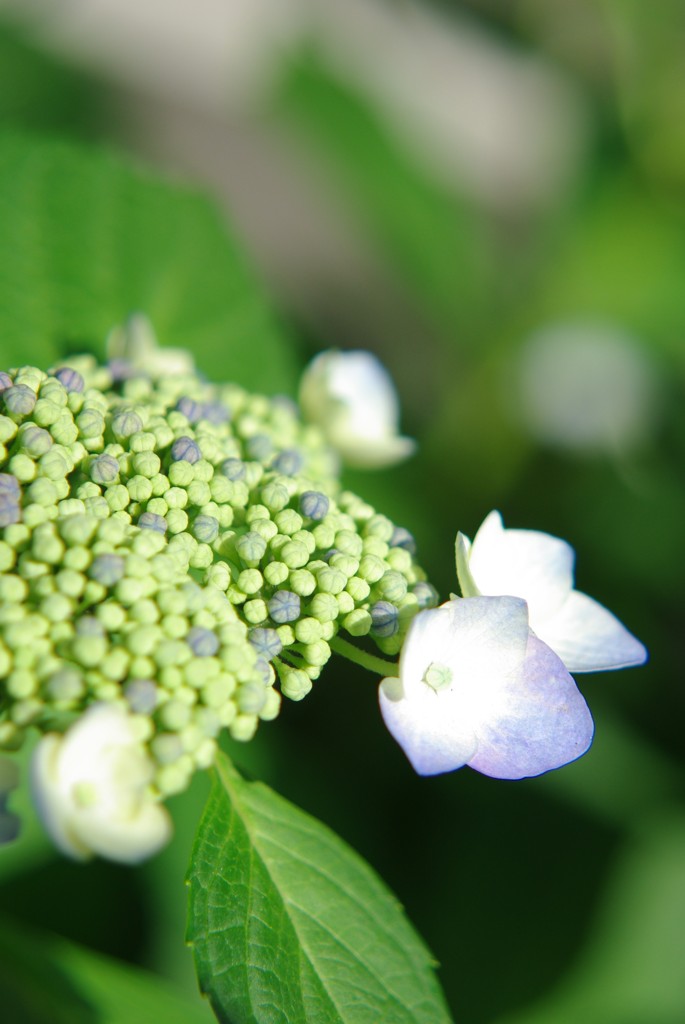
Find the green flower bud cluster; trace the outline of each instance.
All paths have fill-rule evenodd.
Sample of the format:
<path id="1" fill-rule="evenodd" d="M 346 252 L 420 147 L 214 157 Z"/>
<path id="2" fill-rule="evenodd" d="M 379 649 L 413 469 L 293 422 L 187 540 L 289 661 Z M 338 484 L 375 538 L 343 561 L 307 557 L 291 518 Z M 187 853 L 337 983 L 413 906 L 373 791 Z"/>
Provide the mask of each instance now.
<path id="1" fill-rule="evenodd" d="M 330 642 L 340 629 L 355 637 L 370 636 L 386 654 L 397 654 L 413 614 L 438 600 L 414 559 L 412 537 L 350 492 L 339 490 L 337 459 L 317 429 L 302 424 L 290 400 L 252 395 L 235 385 L 211 385 L 190 371 L 189 360 L 175 373 L 148 372 L 140 362 L 115 361 L 103 368 L 90 357 L 79 357 L 48 373 L 26 366 L 0 376 L 0 681 L 0 746 L 18 746 L 26 727 L 55 728 L 93 701 L 123 702 L 137 715 L 159 768 L 157 784 L 163 794 L 183 788 L 194 768 L 210 763 L 218 731 L 225 727 L 238 739 L 250 739 L 259 720 L 276 717 L 281 696 L 272 688 L 276 676 L 282 693 L 296 701 L 305 696 L 330 656 Z"/>
<path id="2" fill-rule="evenodd" d="M 63 727 L 93 701 L 118 704 L 132 711 L 157 765 L 156 784 L 163 795 L 186 787 L 193 771 L 213 762 L 218 733 L 225 727 L 236 739 L 250 739 L 260 719 L 274 719 L 280 707 L 280 695 L 273 687 L 275 672 L 248 640 L 248 631 L 224 593 L 212 586 L 200 586 L 189 575 L 184 549 L 173 549 L 157 532 L 135 528 L 118 519 L 76 514 L 44 522 L 31 531 L 23 523 L 7 526 L 0 550 L 4 572 L 0 578 L 0 675 L 4 680 L 0 732 L 0 746 L 11 749 L 19 746 L 29 725 L 44 731 Z"/>

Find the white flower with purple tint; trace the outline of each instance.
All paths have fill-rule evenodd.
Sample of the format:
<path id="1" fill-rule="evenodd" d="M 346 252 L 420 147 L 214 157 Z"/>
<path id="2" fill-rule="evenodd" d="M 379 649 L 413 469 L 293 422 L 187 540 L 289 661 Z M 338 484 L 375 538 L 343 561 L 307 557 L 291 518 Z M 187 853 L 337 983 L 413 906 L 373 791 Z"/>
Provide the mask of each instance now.
<path id="1" fill-rule="evenodd" d="M 457 572 L 463 596 L 492 595 L 510 595 L 523 598 L 528 604 L 531 630 L 558 654 L 570 672 L 591 672 L 616 669 L 643 664 L 647 658 L 646 649 L 620 622 L 617 618 L 599 603 L 573 588 L 574 551 L 565 541 L 542 532 L 504 528 L 500 514 L 492 511 L 484 521 L 472 543 L 461 533 L 457 534 L 456 549 Z"/>
<path id="2" fill-rule="evenodd" d="M 116 705 L 94 704 L 63 735 L 49 733 L 40 740 L 34 752 L 31 769 L 34 798 L 41 820 L 55 844 L 66 854 L 76 859 L 86 859 L 95 854 L 126 863 L 136 863 L 156 853 L 170 838 L 171 826 L 168 814 L 151 792 L 150 786 L 154 773 L 154 764 L 136 735 L 132 717 Z"/>
<path id="3" fill-rule="evenodd" d="M 530 631 L 526 602 L 512 597 L 453 599 L 440 607 L 420 612 L 411 623 L 401 654 L 398 678 L 385 678 L 380 685 L 379 698 L 384 722 L 419 774 L 430 775 L 451 771 L 466 765 L 494 778 L 515 779 L 535 776 L 575 760 L 589 748 L 593 735 L 593 722 L 586 703 L 560 659 Z"/>
<path id="4" fill-rule="evenodd" d="M 306 368 L 301 381 L 299 399 L 305 417 L 322 429 L 331 444 L 349 465 L 366 468 L 387 466 L 403 460 L 414 451 L 415 441 L 399 435 L 399 403 L 391 378 L 380 362 L 370 353 L 363 351 L 343 352 L 332 350 L 319 354 Z"/>

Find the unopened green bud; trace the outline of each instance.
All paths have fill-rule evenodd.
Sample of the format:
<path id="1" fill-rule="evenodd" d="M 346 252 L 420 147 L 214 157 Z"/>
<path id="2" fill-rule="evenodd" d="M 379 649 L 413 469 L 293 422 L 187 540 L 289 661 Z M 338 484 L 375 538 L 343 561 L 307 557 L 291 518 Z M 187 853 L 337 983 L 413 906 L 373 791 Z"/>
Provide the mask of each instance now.
<path id="1" fill-rule="evenodd" d="M 211 500 L 211 493 L 209 484 L 204 481 L 198 480 L 194 480 L 189 485 L 187 489 L 190 503 L 198 507 L 205 505 Z"/>
<path id="2" fill-rule="evenodd" d="M 0 573 L 8 572 L 14 566 L 16 559 L 16 553 L 12 547 L 5 541 L 0 541 Z"/>
<path id="3" fill-rule="evenodd" d="M 58 590 L 66 596 L 75 599 L 81 597 L 85 588 L 87 581 L 85 576 L 81 573 L 71 569 L 64 569 L 57 573 L 55 580 Z"/>
<path id="4" fill-rule="evenodd" d="M 188 500 L 187 491 L 180 487 L 170 487 L 164 494 L 164 498 L 169 508 L 179 509 L 183 509 L 187 506 Z"/>
<path id="5" fill-rule="evenodd" d="M 39 533 L 40 527 L 34 533 L 32 548 L 32 553 L 34 558 L 38 561 L 53 565 L 59 564 L 63 557 L 65 549 L 63 542 L 57 536 L 46 533 Z"/>
<path id="6" fill-rule="evenodd" d="M 242 742 L 247 742 L 252 739 L 256 731 L 258 723 L 258 719 L 256 715 L 248 714 L 238 714 L 229 725 L 229 730 L 232 738 L 237 741 Z"/>
<path id="7" fill-rule="evenodd" d="M 279 558 L 291 569 L 297 569 L 307 565 L 309 561 L 309 551 L 305 545 L 297 541 L 288 540 L 280 549 L 279 554 Z"/>
<path id="8" fill-rule="evenodd" d="M 268 617 L 268 608 L 266 602 L 261 599 L 254 599 L 246 602 L 243 606 L 243 613 L 246 621 L 252 625 L 256 625 L 265 621 Z"/>
<path id="9" fill-rule="evenodd" d="M 364 609 L 354 609 L 345 616 L 342 623 L 344 629 L 353 636 L 364 636 L 368 634 L 371 628 L 372 620 L 370 613 Z"/>
<path id="10" fill-rule="evenodd" d="M 285 669 L 280 672 L 280 680 L 281 690 L 283 694 L 293 701 L 297 701 L 301 700 L 308 695 L 312 688 L 312 683 L 307 673 L 302 670 L 296 669 Z"/>
<path id="11" fill-rule="evenodd" d="M 308 665 L 320 668 L 326 664 L 330 658 L 331 654 L 331 650 L 328 644 L 323 640 L 319 640 L 315 642 L 302 645 L 301 651 Z"/>
<path id="12" fill-rule="evenodd" d="M 107 650 L 107 643 L 105 637 L 91 636 L 81 636 L 77 635 L 73 640 L 72 645 L 72 657 L 77 663 L 89 668 L 98 666 L 102 662 Z"/>
<path id="13" fill-rule="evenodd" d="M 85 694 L 85 686 L 82 675 L 77 669 L 70 667 L 64 667 L 55 672 L 48 680 L 45 687 L 47 695 L 54 701 L 69 703 L 77 701 Z"/>
<path id="14" fill-rule="evenodd" d="M 190 485 L 195 478 L 195 472 L 193 464 L 183 459 L 170 463 L 167 473 L 170 482 L 172 486 L 185 489 Z"/>
<path id="15" fill-rule="evenodd" d="M 381 558 L 374 555 L 364 555 L 360 562 L 358 573 L 360 577 L 370 583 L 375 583 L 382 578 L 385 572 L 385 565 Z"/>
<path id="16" fill-rule="evenodd" d="M 266 697 L 265 702 L 259 714 L 259 718 L 264 721 L 270 721 L 276 718 L 280 712 L 281 702 L 281 696 L 279 692 L 269 687 L 266 691 Z"/>
<path id="17" fill-rule="evenodd" d="M 37 679 L 35 673 L 28 669 L 16 669 L 9 674 L 5 684 L 8 696 L 16 700 L 21 700 L 32 696 L 37 691 Z"/>
<path id="18" fill-rule="evenodd" d="M 21 450 L 27 455 L 33 459 L 38 458 L 44 454 L 52 447 L 53 439 L 50 433 L 46 430 L 34 424 L 25 423 L 19 430 L 17 440 Z"/>
<path id="19" fill-rule="evenodd" d="M 322 633 L 322 625 L 317 618 L 309 617 L 305 617 L 297 622 L 294 627 L 294 634 L 298 642 L 309 644 L 313 643 L 321 639 Z"/>
<path id="20" fill-rule="evenodd" d="M 191 707 L 182 700 L 175 698 L 165 703 L 160 709 L 159 716 L 161 724 L 166 728 L 173 731 L 177 731 L 188 725 L 191 720 L 192 712 Z"/>
<path id="21" fill-rule="evenodd" d="M 62 449 L 54 446 L 41 457 L 38 464 L 40 474 L 52 480 L 57 480 L 65 478 L 71 470 L 70 462 Z"/>
<path id="22" fill-rule="evenodd" d="M 155 434 L 152 431 L 149 430 L 136 433 L 129 438 L 129 448 L 132 453 L 142 453 L 146 452 L 153 453 L 157 443 Z M 138 468 L 136 472 L 142 472 Z"/>
<path id="23" fill-rule="evenodd" d="M 170 534 L 179 534 L 186 531 L 188 526 L 188 516 L 184 509 L 178 508 L 170 508 L 166 516 L 167 527 Z M 194 540 L 192 537 L 188 539 Z"/>
<path id="24" fill-rule="evenodd" d="M 240 573 L 236 582 L 239 589 L 247 595 L 253 595 L 259 593 L 263 585 L 263 578 L 261 573 L 256 569 L 246 569 Z"/>
<path id="25" fill-rule="evenodd" d="M 84 408 L 78 415 L 76 419 L 76 424 L 79 435 L 83 438 L 92 439 L 103 435 L 105 427 L 105 420 L 101 411 L 94 408 Z"/>
<path id="26" fill-rule="evenodd" d="M 289 570 L 287 565 L 281 561 L 273 561 L 264 568 L 264 577 L 269 584 L 274 587 L 278 587 L 288 579 L 289 575 Z"/>
<path id="27" fill-rule="evenodd" d="M 260 495 L 263 503 L 272 513 L 278 512 L 286 507 L 290 500 L 290 492 L 288 486 L 278 478 L 270 481 L 262 487 Z"/>
<path id="28" fill-rule="evenodd" d="M 152 484 L 148 477 L 138 474 L 129 479 L 126 486 L 131 500 L 137 502 L 147 502 L 152 496 Z"/>
<path id="29" fill-rule="evenodd" d="M 38 467 L 35 461 L 28 454 L 17 454 L 10 459 L 8 468 L 10 473 L 17 478 L 20 483 L 28 483 L 34 480 L 36 476 Z"/>
<path id="30" fill-rule="evenodd" d="M 289 573 L 288 583 L 289 589 L 299 596 L 306 597 L 312 594 L 317 586 L 317 578 L 313 573 L 306 569 L 296 569 Z"/>
<path id="31" fill-rule="evenodd" d="M 357 534 L 350 530 L 338 530 L 335 536 L 332 546 L 342 553 L 357 559 L 361 557 L 363 546 L 362 538 Z"/>
<path id="32" fill-rule="evenodd" d="M 20 604 L 28 597 L 29 588 L 26 580 L 19 576 L 15 575 L 5 575 L 0 578 L 0 600 L 9 604 Z"/>
<path id="33" fill-rule="evenodd" d="M 291 536 L 295 533 L 301 530 L 303 522 L 302 518 L 294 509 L 286 508 L 275 514 L 274 521 L 278 533 Z"/>
<path id="34" fill-rule="evenodd" d="M 412 557 L 410 551 L 404 549 L 399 547 L 395 547 L 390 549 L 385 559 L 391 569 L 404 574 L 408 573 L 412 566 Z"/>
<path id="35" fill-rule="evenodd" d="M 239 537 L 235 545 L 238 554 L 244 564 L 254 567 L 259 564 L 266 551 L 266 541 L 257 533 L 252 530 Z"/>
<path id="36" fill-rule="evenodd" d="M 18 425 L 9 417 L 4 415 L 0 415 L 0 443 L 7 444 L 15 437 L 18 431 Z M 34 420 L 35 418 L 35 409 L 34 411 Z"/>
<path id="37" fill-rule="evenodd" d="M 379 598 L 389 601 L 395 605 L 407 595 L 407 582 L 405 577 L 401 573 L 391 570 L 386 572 L 376 584 L 374 589 Z"/>
<path id="38" fill-rule="evenodd" d="M 70 412 L 63 412 L 53 424 L 49 428 L 51 435 L 55 442 L 67 446 L 73 443 L 78 437 L 78 428 L 74 421 Z"/>
<path id="39" fill-rule="evenodd" d="M 347 578 L 344 573 L 337 569 L 327 566 L 317 571 L 317 588 L 324 593 L 339 594 L 344 590 L 347 583 Z"/>

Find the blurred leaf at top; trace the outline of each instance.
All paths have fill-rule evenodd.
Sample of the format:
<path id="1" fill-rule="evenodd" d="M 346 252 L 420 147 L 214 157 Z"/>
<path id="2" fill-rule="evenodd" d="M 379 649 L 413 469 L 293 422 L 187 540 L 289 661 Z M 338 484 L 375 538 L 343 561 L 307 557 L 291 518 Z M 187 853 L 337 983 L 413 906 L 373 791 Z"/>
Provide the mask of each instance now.
<path id="1" fill-rule="evenodd" d="M 214 208 L 205 198 L 188 189 L 168 184 L 133 168 L 109 153 L 86 150 L 74 145 L 11 134 L 0 139 L 0 222 L 4 241 L 0 255 L 0 334 L 4 363 L 33 361 L 46 367 L 64 351 L 86 347 L 102 353 L 106 333 L 134 311 L 144 311 L 151 320 L 162 345 L 188 347 L 206 373 L 226 375 L 262 392 L 287 390 L 293 380 L 293 364 L 263 296 Z"/>
<path id="2" fill-rule="evenodd" d="M 486 289 L 488 245 L 479 212 L 429 178 L 409 150 L 400 145 L 364 95 L 335 76 L 313 53 L 304 52 L 288 67 L 274 102 L 277 113 L 289 123 L 338 186 L 342 202 L 368 230 L 404 286 L 423 306 L 436 329 L 448 335 L 463 331 L 478 308 Z"/>

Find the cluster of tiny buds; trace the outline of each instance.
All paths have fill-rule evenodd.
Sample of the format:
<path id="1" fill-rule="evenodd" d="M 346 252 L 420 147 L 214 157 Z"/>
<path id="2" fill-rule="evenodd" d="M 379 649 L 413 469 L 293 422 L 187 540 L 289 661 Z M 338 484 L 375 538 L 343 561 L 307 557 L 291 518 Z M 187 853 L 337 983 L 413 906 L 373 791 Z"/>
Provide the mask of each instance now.
<path id="1" fill-rule="evenodd" d="M 160 377 L 120 359 L 104 367 L 85 355 L 48 372 L 25 366 L 0 376 L 0 748 L 18 748 L 28 727 L 61 731 L 92 702 L 119 704 L 130 711 L 156 764 L 155 784 L 162 796 L 184 788 L 194 770 L 211 764 L 222 728 L 241 741 L 251 738 L 259 721 L 276 717 L 282 694 L 297 701 L 306 695 L 332 653 L 330 642 L 341 629 L 354 638 L 370 636 L 385 654 L 396 655 L 415 612 L 437 603 L 437 594 L 415 561 L 413 537 L 339 485 L 337 461 L 317 428 L 303 425 L 291 400 L 251 395 L 235 385 L 211 385 L 189 370 Z"/>

